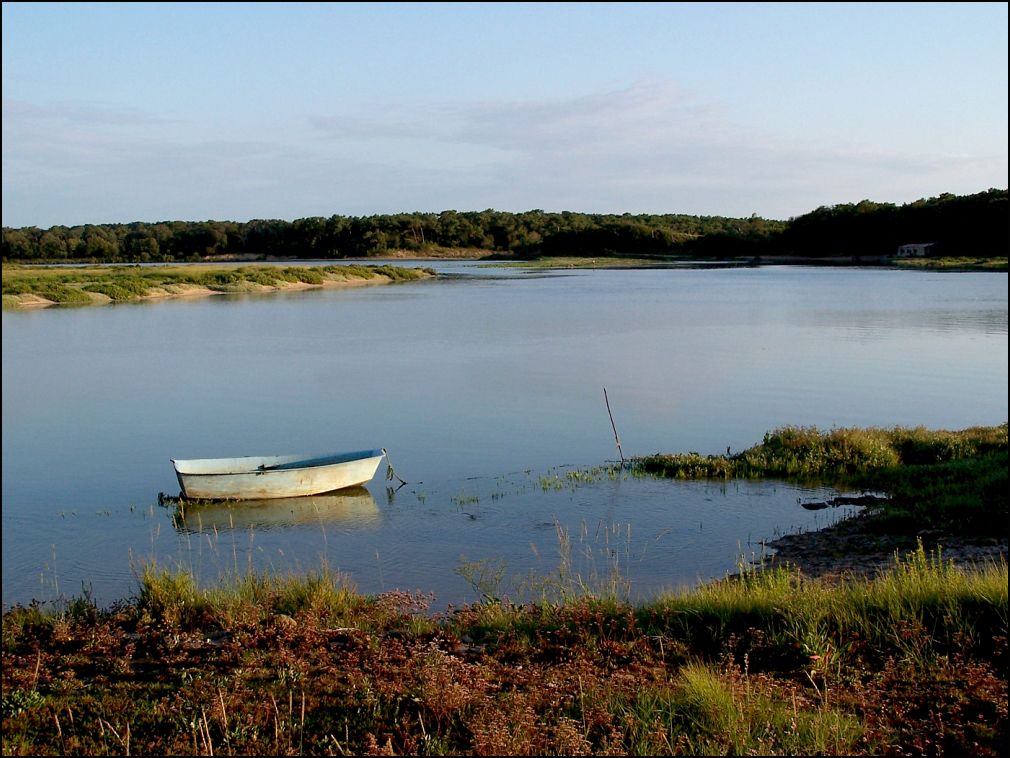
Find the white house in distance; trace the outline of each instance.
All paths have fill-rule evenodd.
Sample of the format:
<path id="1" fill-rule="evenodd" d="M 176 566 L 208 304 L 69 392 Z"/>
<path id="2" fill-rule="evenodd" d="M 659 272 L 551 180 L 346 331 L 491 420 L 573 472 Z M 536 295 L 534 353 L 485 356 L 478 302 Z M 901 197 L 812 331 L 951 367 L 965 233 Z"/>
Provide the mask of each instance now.
<path id="1" fill-rule="evenodd" d="M 935 245 L 935 243 L 910 243 L 899 246 L 897 252 L 896 257 L 902 258 L 915 257 L 924 257 L 928 255 L 930 251 Z"/>

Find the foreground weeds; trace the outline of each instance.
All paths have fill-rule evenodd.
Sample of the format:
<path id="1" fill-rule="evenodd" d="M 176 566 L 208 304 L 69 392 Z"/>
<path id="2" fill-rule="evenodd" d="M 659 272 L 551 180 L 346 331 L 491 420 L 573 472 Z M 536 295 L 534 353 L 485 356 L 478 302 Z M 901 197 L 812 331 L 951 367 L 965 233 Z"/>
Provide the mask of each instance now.
<path id="1" fill-rule="evenodd" d="M 744 571 L 739 577 L 639 606 L 591 595 L 518 606 L 493 600 L 432 616 L 423 597 L 399 593 L 368 597 L 357 594 L 344 576 L 326 570 L 310 576 L 249 575 L 216 587 L 200 587 L 189 573 L 146 567 L 135 599 L 105 611 L 80 598 L 57 610 L 17 607 L 3 615 L 3 754 L 85 754 L 300 755 L 393 754 L 564 755 L 597 754 L 1000 754 L 1007 742 L 1007 563 L 960 569 L 921 547 L 875 579 L 830 584 L 807 579 L 787 568 Z"/>

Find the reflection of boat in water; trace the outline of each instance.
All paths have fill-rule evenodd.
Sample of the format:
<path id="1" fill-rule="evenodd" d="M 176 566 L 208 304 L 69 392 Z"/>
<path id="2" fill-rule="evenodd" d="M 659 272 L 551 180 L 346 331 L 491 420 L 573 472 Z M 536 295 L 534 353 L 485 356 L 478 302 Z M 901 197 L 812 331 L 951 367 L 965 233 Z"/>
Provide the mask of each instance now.
<path id="1" fill-rule="evenodd" d="M 332 494 L 284 498 L 232 501 L 194 502 L 178 500 L 174 522 L 178 530 L 189 532 L 229 529 L 270 528 L 316 524 L 326 525 L 331 524 L 350 529 L 378 527 L 380 520 L 380 511 L 371 493 L 364 486 L 346 488 Z"/>

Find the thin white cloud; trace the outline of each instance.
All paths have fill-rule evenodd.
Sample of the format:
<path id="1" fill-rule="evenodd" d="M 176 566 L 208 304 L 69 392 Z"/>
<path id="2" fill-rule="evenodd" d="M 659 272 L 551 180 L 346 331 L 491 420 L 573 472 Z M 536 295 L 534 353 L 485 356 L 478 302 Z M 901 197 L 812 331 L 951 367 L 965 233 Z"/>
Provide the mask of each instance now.
<path id="1" fill-rule="evenodd" d="M 11 118 L 26 122 L 61 122 L 82 125 L 106 127 L 124 127 L 157 125 L 175 123 L 172 120 L 134 108 L 113 106 L 98 103 L 80 102 L 66 102 L 44 105 L 17 100 L 4 98 L 2 102 L 4 120 Z"/>
<path id="2" fill-rule="evenodd" d="M 351 215 L 422 210 L 498 208 L 504 210 L 546 209 L 594 212 L 665 212 L 707 215 L 760 215 L 781 219 L 807 212 L 821 204 L 869 199 L 902 202 L 947 191 L 963 194 L 1006 184 L 1006 154 L 912 153 L 901 148 L 835 144 L 812 134 L 801 140 L 750 130 L 732 120 L 728 106 L 694 99 L 670 82 L 651 81 L 607 92 L 536 101 L 373 105 L 368 111 L 320 113 L 270 132 L 258 124 L 177 123 L 149 114 L 84 102 L 46 106 L 6 100 L 3 104 L 3 204 L 5 225 L 73 223 L 181 218 L 294 218 L 312 215 Z M 1003 181 L 992 181 L 994 166 L 1002 170 Z"/>
<path id="3" fill-rule="evenodd" d="M 387 151 L 388 158 L 410 163 L 439 144 L 468 145 L 492 149 L 487 167 L 501 183 L 538 183 L 537 174 L 552 175 L 557 192 L 576 198 L 587 181 L 657 187 L 701 185 L 734 187 L 740 180 L 781 186 L 794 181 L 801 192 L 809 185 L 828 185 L 850 176 L 863 176 L 867 193 L 883 175 L 917 180 L 932 175 L 981 174 L 994 160 L 1006 162 L 1006 155 L 920 154 L 819 143 L 815 134 L 801 143 L 751 131 L 731 121 L 726 108 L 693 100 L 671 82 L 641 82 L 625 89 L 551 101 L 444 105 L 407 112 L 400 107 L 381 108 L 382 119 L 371 119 L 362 114 L 316 117 L 310 123 L 329 139 L 388 145 L 390 140 L 404 140 L 403 151 Z"/>
<path id="4" fill-rule="evenodd" d="M 392 138 L 479 145 L 508 151 L 533 152 L 550 149 L 594 149 L 604 146 L 614 149 L 626 145 L 642 146 L 675 137 L 700 141 L 716 141 L 725 128 L 714 106 L 692 102 L 671 82 L 638 83 L 625 89 L 553 101 L 483 102 L 408 108 L 394 104 L 376 106 L 377 115 L 360 114 L 316 115 L 308 123 L 328 140 L 377 140 Z"/>
<path id="5" fill-rule="evenodd" d="M 643 83 L 621 90 L 584 96 L 561 101 L 508 104 L 480 104 L 460 111 L 462 126 L 459 139 L 534 153 L 560 150 L 586 152 L 602 150 L 608 152 L 638 152 L 671 142 L 712 143 L 722 138 L 725 127 L 715 106 L 693 102 L 671 83 Z"/>

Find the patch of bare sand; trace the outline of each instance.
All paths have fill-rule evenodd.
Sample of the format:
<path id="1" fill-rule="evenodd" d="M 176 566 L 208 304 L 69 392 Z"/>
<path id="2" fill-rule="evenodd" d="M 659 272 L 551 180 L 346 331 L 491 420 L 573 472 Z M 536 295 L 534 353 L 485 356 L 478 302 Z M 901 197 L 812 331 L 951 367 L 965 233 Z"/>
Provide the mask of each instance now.
<path id="1" fill-rule="evenodd" d="M 234 288 L 216 290 L 197 285 L 183 284 L 168 285 L 164 287 L 152 288 L 141 300 L 174 297 L 195 297 L 234 294 L 255 294 L 284 291 L 298 291 L 325 288 L 339 288 L 388 283 L 393 280 L 389 277 L 381 275 L 369 279 L 359 278 L 327 277 L 320 283 L 298 282 L 280 282 L 273 285 L 251 282 L 244 282 Z"/>
<path id="2" fill-rule="evenodd" d="M 36 295 L 28 294 L 22 294 L 18 295 L 4 295 L 4 306 L 8 305 L 20 308 L 34 308 L 47 307 L 55 304 L 54 301 Z"/>

